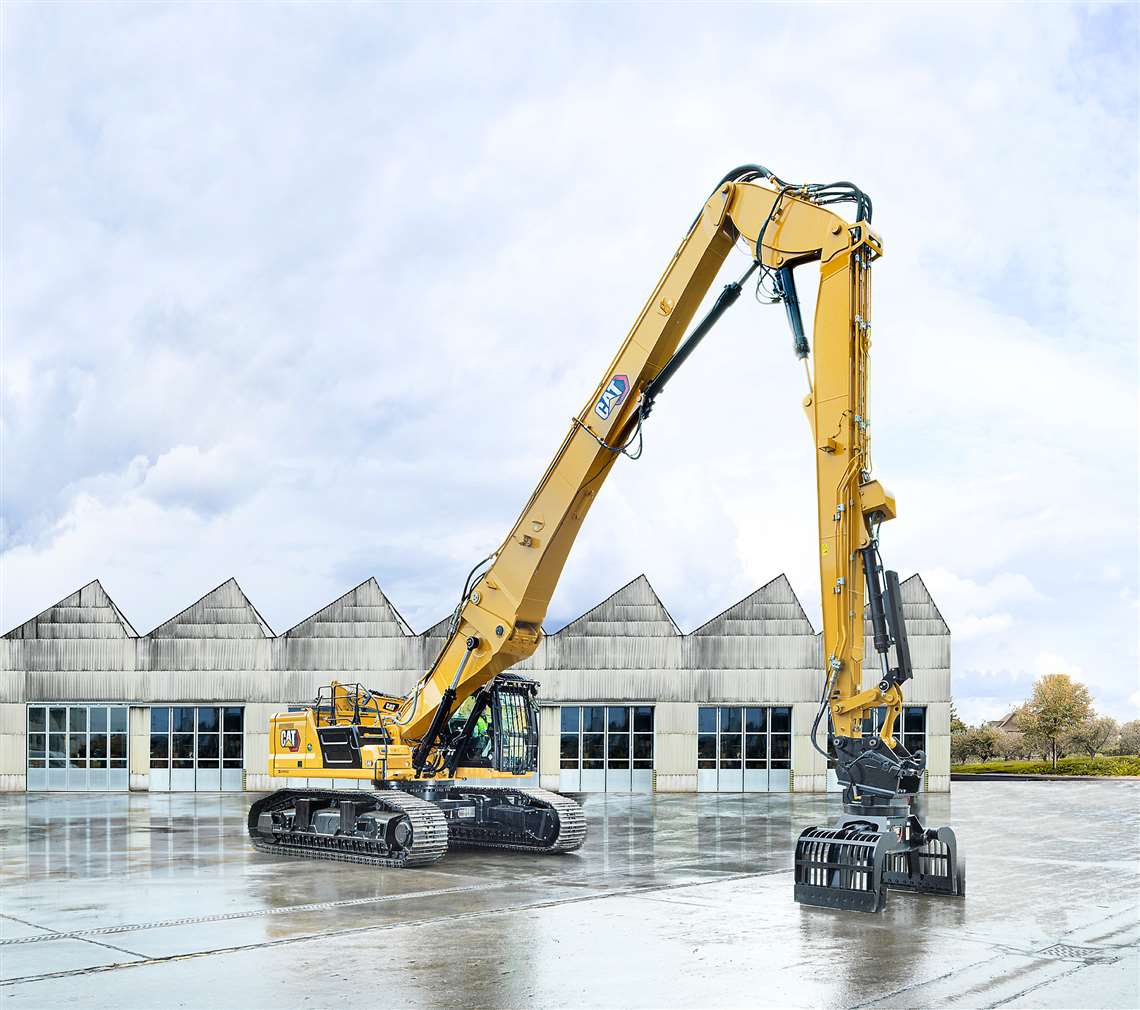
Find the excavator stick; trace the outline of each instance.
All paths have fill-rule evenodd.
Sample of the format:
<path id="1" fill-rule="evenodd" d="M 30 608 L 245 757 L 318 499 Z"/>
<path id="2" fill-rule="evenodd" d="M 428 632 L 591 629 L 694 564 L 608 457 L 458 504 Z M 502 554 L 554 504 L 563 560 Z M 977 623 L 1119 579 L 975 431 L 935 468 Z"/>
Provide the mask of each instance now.
<path id="1" fill-rule="evenodd" d="M 918 893 L 960 897 L 965 895 L 965 868 L 959 856 L 954 832 L 948 827 L 926 830 L 915 815 L 893 816 L 859 819 L 848 817 L 829 828 L 809 827 L 800 834 L 795 851 L 795 901 L 807 905 L 877 913 L 885 908 L 888 888 Z"/>

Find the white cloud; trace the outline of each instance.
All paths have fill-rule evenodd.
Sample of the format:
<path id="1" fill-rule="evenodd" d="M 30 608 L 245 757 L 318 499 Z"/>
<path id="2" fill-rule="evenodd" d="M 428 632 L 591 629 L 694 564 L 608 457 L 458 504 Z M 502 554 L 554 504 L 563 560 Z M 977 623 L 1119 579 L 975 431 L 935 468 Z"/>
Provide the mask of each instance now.
<path id="1" fill-rule="evenodd" d="M 1015 7 L 834 9 L 805 33 L 792 9 L 734 7 L 732 19 L 706 19 L 693 8 L 455 8 L 439 23 L 398 8 L 135 7 L 17 8 L 5 13 L 3 407 L 5 517 L 0 617 L 7 628 L 98 575 L 136 624 L 147 629 L 233 574 L 276 627 L 286 627 L 371 573 L 418 628 L 445 614 L 469 565 L 497 545 L 713 183 L 731 164 L 757 159 L 792 179 L 852 178 L 872 194 L 887 254 L 876 268 L 872 411 L 876 472 L 899 497 L 900 518 L 883 531 L 886 563 L 922 574 L 953 630 L 956 692 L 1001 705 L 1022 695 L 1043 651 L 1070 658 L 1111 705 L 1123 706 L 1136 685 L 1135 597 L 1117 591 L 1136 584 L 1136 150 L 1118 139 L 1136 134 L 1135 8 L 1041 8 L 1029 22 Z M 782 570 L 815 614 L 814 465 L 799 403 L 804 389 L 780 310 L 742 300 L 660 399 L 639 464 L 620 463 L 594 509 L 551 607 L 554 620 L 574 615 L 643 570 L 683 626 L 691 628 Z M 780 40 L 738 59 L 740 38 Z M 814 298 L 806 272 L 799 283 L 808 319 Z"/>

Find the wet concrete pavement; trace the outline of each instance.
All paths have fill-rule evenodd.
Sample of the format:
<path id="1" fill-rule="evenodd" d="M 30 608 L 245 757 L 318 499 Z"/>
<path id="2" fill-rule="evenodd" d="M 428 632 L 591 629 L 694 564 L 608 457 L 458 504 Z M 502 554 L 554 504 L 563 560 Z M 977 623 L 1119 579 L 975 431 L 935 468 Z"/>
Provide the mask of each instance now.
<path id="1" fill-rule="evenodd" d="M 584 797 L 591 830 L 583 850 L 560 857 L 456 850 L 427 870 L 378 870 L 344 864 L 279 859 L 253 851 L 245 842 L 244 814 L 252 795 L 0 794 L 0 1001 L 6 1006 L 202 1007 L 455 1006 L 1136 1007 L 1140 1005 L 1140 782 L 955 782 L 953 796 L 931 795 L 924 803 L 928 822 L 955 826 L 967 864 L 967 898 L 942 899 L 891 892 L 885 913 L 875 916 L 805 908 L 792 902 L 791 866 L 794 839 L 802 827 L 829 819 L 838 798 L 806 795 Z"/>

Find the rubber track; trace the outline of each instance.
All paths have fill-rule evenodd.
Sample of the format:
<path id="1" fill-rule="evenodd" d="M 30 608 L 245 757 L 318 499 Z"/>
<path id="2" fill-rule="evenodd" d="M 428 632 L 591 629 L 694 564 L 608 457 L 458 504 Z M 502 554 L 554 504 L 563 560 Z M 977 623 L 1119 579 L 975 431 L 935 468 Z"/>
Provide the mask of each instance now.
<path id="1" fill-rule="evenodd" d="M 534 788 L 513 788 L 469 786 L 471 792 L 523 795 L 541 805 L 553 808 L 559 818 L 559 829 L 555 841 L 549 846 L 464 838 L 453 836 L 449 843 L 452 847 L 475 848 L 486 848 L 545 853 L 559 853 L 573 851 L 581 847 L 587 832 L 587 822 L 582 807 L 572 799 L 550 791 Z M 463 787 L 457 787 L 456 791 L 461 793 L 465 791 Z"/>
<path id="2" fill-rule="evenodd" d="M 260 851 L 299 858 L 320 859 L 392 868 L 408 868 L 426 866 L 439 860 L 446 852 L 448 845 L 448 831 L 446 819 L 440 809 L 428 802 L 398 790 L 385 790 L 370 792 L 331 790 L 281 790 L 289 796 L 273 795 L 254 804 L 249 814 L 249 832 L 252 843 Z M 412 847 L 399 856 L 389 856 L 348 847 L 354 841 L 359 844 L 367 840 L 302 833 L 291 836 L 297 843 L 271 842 L 256 834 L 256 815 L 267 810 L 288 808 L 298 796 L 338 801 L 348 799 L 372 802 L 378 807 L 400 811 L 408 815 L 412 828 Z"/>

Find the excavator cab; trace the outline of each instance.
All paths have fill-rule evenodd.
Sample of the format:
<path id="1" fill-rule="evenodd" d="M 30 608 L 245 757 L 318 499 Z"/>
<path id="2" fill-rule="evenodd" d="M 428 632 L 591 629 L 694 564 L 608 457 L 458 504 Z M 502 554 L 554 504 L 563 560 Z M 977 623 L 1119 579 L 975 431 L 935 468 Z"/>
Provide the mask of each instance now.
<path id="1" fill-rule="evenodd" d="M 536 698 L 538 682 L 516 674 L 505 673 L 499 675 L 488 685 L 465 700 L 448 720 L 444 748 L 450 773 L 462 777 L 463 768 L 490 769 L 506 775 L 526 775 L 537 771 L 539 729 L 539 716 Z"/>

